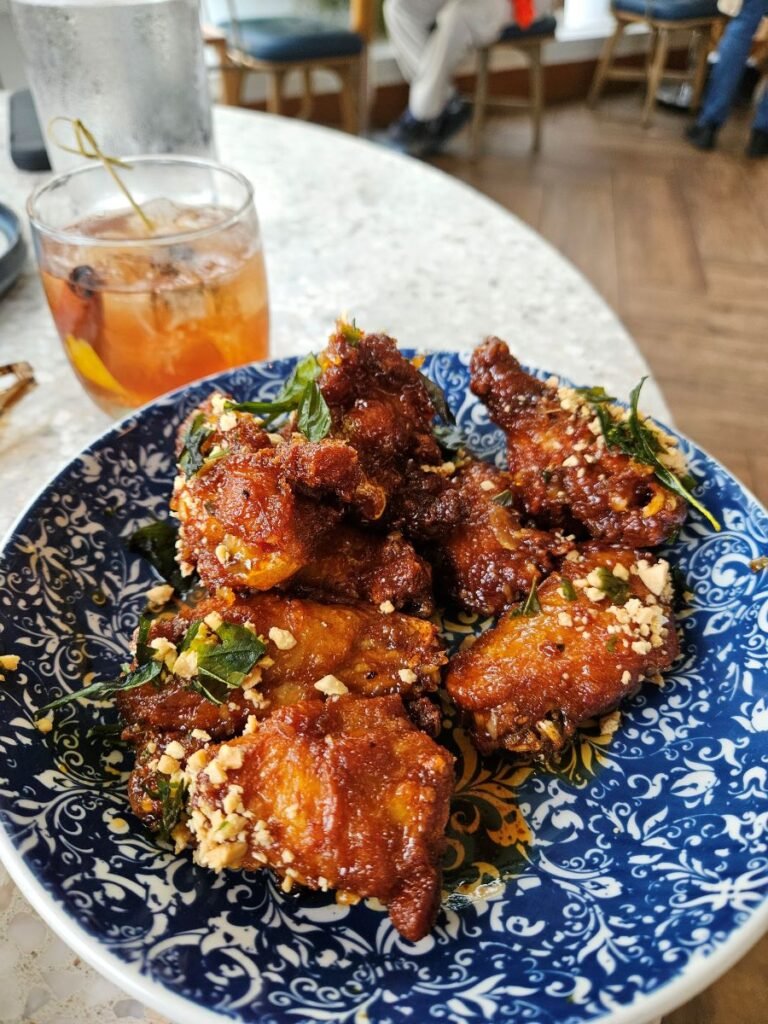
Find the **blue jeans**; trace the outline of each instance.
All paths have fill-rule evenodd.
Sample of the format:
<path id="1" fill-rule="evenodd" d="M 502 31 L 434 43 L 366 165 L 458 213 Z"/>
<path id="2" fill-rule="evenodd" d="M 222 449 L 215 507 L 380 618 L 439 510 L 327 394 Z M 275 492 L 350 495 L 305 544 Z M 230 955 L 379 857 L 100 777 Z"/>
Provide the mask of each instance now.
<path id="1" fill-rule="evenodd" d="M 740 13 L 728 23 L 718 49 L 719 58 L 713 68 L 702 106 L 698 116 L 698 123 L 719 126 L 726 120 L 737 92 L 750 51 L 752 40 L 762 18 L 768 14 L 768 0 L 744 0 Z M 753 127 L 768 133 L 768 88 L 757 107 Z"/>

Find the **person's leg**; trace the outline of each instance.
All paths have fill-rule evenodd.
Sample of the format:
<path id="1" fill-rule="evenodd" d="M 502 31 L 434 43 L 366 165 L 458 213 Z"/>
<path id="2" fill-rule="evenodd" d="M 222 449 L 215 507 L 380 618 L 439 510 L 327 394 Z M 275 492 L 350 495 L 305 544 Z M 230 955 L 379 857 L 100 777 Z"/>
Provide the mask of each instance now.
<path id="1" fill-rule="evenodd" d="M 414 117 L 423 121 L 435 119 L 445 110 L 453 94 L 453 77 L 462 60 L 473 48 L 488 44 L 497 38 L 503 26 L 511 20 L 509 0 L 448 0 L 437 15 L 436 25 L 429 39 L 417 72 L 411 80 L 409 107 Z"/>
<path id="2" fill-rule="evenodd" d="M 750 51 L 753 37 L 763 16 L 768 13 L 768 0 L 745 0 L 740 13 L 728 23 L 718 48 L 718 60 L 714 65 L 702 107 L 697 118 L 697 124 L 719 128 L 726 119 L 736 96 Z"/>
<path id="3" fill-rule="evenodd" d="M 439 11 L 445 4 L 446 0 L 385 0 L 383 7 L 384 18 L 388 34 L 393 47 L 398 65 L 407 82 L 411 82 L 418 72 L 431 32 Z"/>

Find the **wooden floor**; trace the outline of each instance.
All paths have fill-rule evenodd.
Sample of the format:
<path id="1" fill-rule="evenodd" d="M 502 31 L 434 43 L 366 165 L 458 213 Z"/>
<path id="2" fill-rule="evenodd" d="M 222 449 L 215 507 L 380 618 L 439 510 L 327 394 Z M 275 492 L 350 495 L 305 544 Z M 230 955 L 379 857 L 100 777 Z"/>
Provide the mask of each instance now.
<path id="1" fill-rule="evenodd" d="M 715 455 L 768 504 L 768 160 L 750 162 L 743 155 L 749 122 L 741 115 L 723 129 L 718 152 L 702 154 L 690 148 L 681 138 L 686 119 L 678 114 L 660 112 L 650 130 L 640 128 L 638 94 L 607 97 L 595 113 L 580 104 L 551 108 L 547 114 L 543 147 L 537 158 L 529 154 L 529 126 L 523 117 L 498 118 L 490 121 L 485 153 L 475 165 L 468 160 L 465 136 L 433 163 L 481 190 L 533 226 L 583 272 L 627 326 L 643 352 L 663 390 L 678 427 Z M 665 1024 L 766 1024 L 767 937 L 744 960 L 699 997 L 665 1018 Z"/>
<path id="2" fill-rule="evenodd" d="M 716 456 L 768 504 L 768 160 L 748 160 L 742 155 L 749 127 L 743 115 L 723 130 L 719 151 L 700 154 L 681 139 L 686 118 L 661 111 L 648 131 L 639 126 L 639 96 L 631 93 L 606 98 L 594 113 L 581 104 L 550 108 L 547 114 L 541 155 L 530 156 L 528 122 L 521 116 L 493 119 L 489 124 L 485 153 L 475 165 L 466 158 L 466 138 L 457 139 L 450 150 L 433 162 L 484 192 L 533 226 L 583 272 L 623 321 L 645 355 L 664 392 L 679 428 Z"/>

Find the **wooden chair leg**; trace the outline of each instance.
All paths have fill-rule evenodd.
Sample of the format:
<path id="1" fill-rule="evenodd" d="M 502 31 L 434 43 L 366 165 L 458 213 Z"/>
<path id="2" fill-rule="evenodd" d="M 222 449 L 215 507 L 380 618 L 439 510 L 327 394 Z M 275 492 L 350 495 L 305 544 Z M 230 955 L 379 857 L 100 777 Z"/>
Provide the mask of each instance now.
<path id="1" fill-rule="evenodd" d="M 696 111 L 700 108 L 706 79 L 710 34 L 708 29 L 703 28 L 694 30 L 694 37 L 696 41 L 696 56 L 692 87 L 691 110 Z"/>
<path id="2" fill-rule="evenodd" d="M 285 76 L 285 72 L 281 70 L 273 70 L 268 73 L 268 84 L 267 107 L 268 112 L 277 115 L 281 114 L 282 110 L 282 105 L 283 83 Z"/>
<path id="3" fill-rule="evenodd" d="M 535 153 L 539 152 L 541 144 L 541 137 L 544 103 L 544 79 L 541 44 L 539 43 L 529 49 L 530 65 L 530 87 L 531 109 L 533 129 L 532 150 Z"/>
<path id="4" fill-rule="evenodd" d="M 340 95 L 343 129 L 353 135 L 358 133 L 360 125 L 360 63 L 356 61 L 338 70 L 342 85 Z"/>
<path id="5" fill-rule="evenodd" d="M 312 113 L 314 104 L 314 100 L 311 68 L 305 66 L 302 70 L 303 93 L 299 113 L 299 118 L 303 120 L 310 120 Z"/>
<path id="6" fill-rule="evenodd" d="M 478 50 L 477 59 L 476 79 L 473 116 L 471 128 L 470 141 L 471 158 L 475 160 L 479 157 L 486 116 L 486 112 L 488 93 L 488 80 L 490 48 L 485 47 Z"/>
<path id="7" fill-rule="evenodd" d="M 661 28 L 658 35 L 658 40 L 655 51 L 647 82 L 647 90 L 641 120 L 643 127 L 648 127 L 650 123 L 658 90 L 661 84 L 667 61 L 670 38 L 670 30 Z"/>
<path id="8" fill-rule="evenodd" d="M 233 62 L 224 54 L 221 61 L 222 90 L 224 103 L 230 106 L 241 106 L 242 85 L 245 74 L 244 69 Z"/>
<path id="9" fill-rule="evenodd" d="M 625 28 L 625 22 L 617 20 L 613 34 L 606 39 L 601 53 L 587 100 L 588 106 L 593 107 L 601 94 L 612 66 L 616 49 Z"/>
<path id="10" fill-rule="evenodd" d="M 362 136 L 367 136 L 369 129 L 371 98 L 369 91 L 369 56 L 367 46 L 361 55 L 358 70 L 358 123 L 357 132 Z"/>

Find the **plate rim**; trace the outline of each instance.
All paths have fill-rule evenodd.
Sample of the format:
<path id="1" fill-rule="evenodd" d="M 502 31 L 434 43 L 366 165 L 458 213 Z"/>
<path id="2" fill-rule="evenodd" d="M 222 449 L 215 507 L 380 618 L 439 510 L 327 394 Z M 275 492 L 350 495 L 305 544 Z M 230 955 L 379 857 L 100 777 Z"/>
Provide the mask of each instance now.
<path id="1" fill-rule="evenodd" d="M 203 1007 L 186 997 L 176 993 L 151 976 L 106 948 L 54 899 L 22 857 L 0 821 L 0 861 L 27 901 L 59 937 L 94 969 L 128 994 L 173 1021 L 182 1021 L 186 1024 L 220 1024 L 224 1021 L 245 1019 Z M 744 956 L 768 931 L 768 898 L 767 894 L 761 904 L 749 913 L 749 917 L 715 949 L 705 956 L 692 955 L 680 973 L 650 993 L 638 993 L 633 1002 L 591 1019 L 590 1024 L 652 1024 L 663 1015 L 673 1011 L 712 985 Z M 211 374 L 156 397 L 118 420 L 90 439 L 78 453 L 65 460 L 26 503 L 0 540 L 0 555 L 4 554 L 19 526 L 37 503 L 72 465 L 97 445 L 111 437 L 117 440 L 126 432 L 126 426 L 157 404 L 179 399 L 189 390 L 214 382 L 235 371 L 279 364 L 294 364 L 304 353 L 255 361 Z M 768 510 L 752 491 L 716 458 L 677 428 L 660 422 L 662 426 L 706 456 L 768 517 Z M 399 350 L 405 355 L 416 353 L 434 357 L 442 356 L 459 357 L 472 349 L 445 350 L 441 349 L 418 350 L 407 347 Z M 534 372 L 567 380 L 563 375 L 536 368 Z"/>

